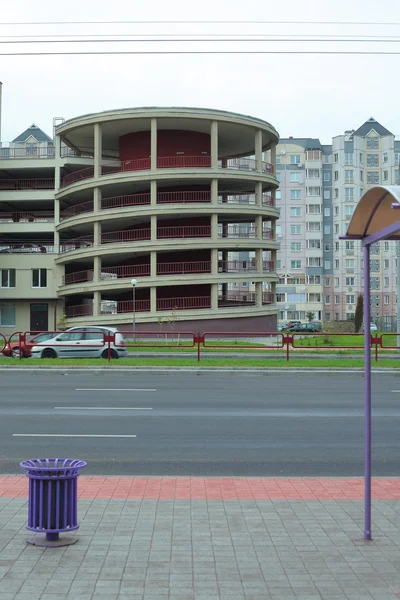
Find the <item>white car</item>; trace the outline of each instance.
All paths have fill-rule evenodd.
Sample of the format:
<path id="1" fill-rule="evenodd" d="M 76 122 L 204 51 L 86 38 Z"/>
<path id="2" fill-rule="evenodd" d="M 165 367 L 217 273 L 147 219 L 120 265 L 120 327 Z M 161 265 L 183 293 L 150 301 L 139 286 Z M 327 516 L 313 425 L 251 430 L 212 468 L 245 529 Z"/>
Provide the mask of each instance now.
<path id="1" fill-rule="evenodd" d="M 36 345 L 31 348 L 31 358 L 38 358 L 108 358 L 108 342 L 105 342 L 105 335 L 115 335 L 115 341 L 111 342 L 110 347 L 110 357 L 114 359 L 119 358 L 126 357 L 128 353 L 124 337 L 116 328 L 108 327 L 88 326 L 86 327 L 75 327 L 70 329 Z"/>

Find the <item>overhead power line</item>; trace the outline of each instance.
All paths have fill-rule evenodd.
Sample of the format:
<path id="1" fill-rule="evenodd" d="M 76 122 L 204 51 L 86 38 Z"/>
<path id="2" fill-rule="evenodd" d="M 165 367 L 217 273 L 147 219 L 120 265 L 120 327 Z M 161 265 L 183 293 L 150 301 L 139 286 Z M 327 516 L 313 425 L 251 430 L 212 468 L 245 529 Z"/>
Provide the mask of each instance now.
<path id="1" fill-rule="evenodd" d="M 352 26 L 357 25 L 380 26 L 400 26 L 400 22 L 343 21 L 290 21 L 268 20 L 176 20 L 137 20 L 133 21 L 129 20 L 122 21 L 114 20 L 100 20 L 96 21 L 41 21 L 19 22 L 4 22 L 0 24 L 4 26 L 39 25 L 94 25 L 101 24 L 105 25 L 116 24 L 122 25 L 133 24 L 188 24 L 192 25 L 203 24 L 253 24 L 257 25 L 262 24 L 269 24 L 296 25 L 300 24 L 317 25 L 347 25 Z"/>
<path id="2" fill-rule="evenodd" d="M 185 50 L 177 51 L 162 50 L 158 51 L 83 51 L 45 52 L 20 52 L 0 53 L 0 56 L 61 56 L 84 55 L 178 55 L 387 55 L 400 55 L 400 51 L 330 51 L 306 51 L 296 50 L 288 51 L 271 50 L 265 51 L 261 50 L 247 51 L 220 51 L 216 50 L 204 51 L 193 51 Z"/>
<path id="3" fill-rule="evenodd" d="M 264 38 L 255 39 L 253 38 L 232 38 L 222 39 L 212 38 L 208 39 L 200 38 L 184 38 L 162 39 L 157 38 L 141 39 L 115 39 L 111 38 L 107 39 L 71 39 L 67 40 L 61 39 L 25 40 L 0 40 L 0 44 L 71 44 L 88 43 L 92 44 L 99 43 L 161 43 L 206 43 L 260 43 L 264 42 L 283 43 L 291 43 L 295 42 L 308 43 L 366 43 L 396 43 L 400 42 L 400 38 L 387 38 L 378 40 L 356 39 L 341 39 L 337 38 L 333 39 L 317 38 L 301 38 L 294 39 L 285 37 L 272 39 Z"/>

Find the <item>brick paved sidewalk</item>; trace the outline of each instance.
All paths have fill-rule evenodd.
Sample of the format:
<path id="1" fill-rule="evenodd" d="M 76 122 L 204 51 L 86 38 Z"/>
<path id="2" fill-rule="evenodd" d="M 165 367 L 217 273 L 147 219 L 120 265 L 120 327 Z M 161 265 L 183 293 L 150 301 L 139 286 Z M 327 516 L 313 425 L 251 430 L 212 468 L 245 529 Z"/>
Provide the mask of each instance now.
<path id="1" fill-rule="evenodd" d="M 177 478 L 133 478 L 81 477 L 79 481 L 79 542 L 75 545 L 54 550 L 30 546 L 25 541 L 30 535 L 25 528 L 27 513 L 27 478 L 18 476 L 0 477 L 0 600 L 157 600 L 295 600 L 387 600 L 400 598 L 400 479 L 374 479 L 373 528 L 374 542 L 363 542 L 363 483 L 361 479 Z"/>

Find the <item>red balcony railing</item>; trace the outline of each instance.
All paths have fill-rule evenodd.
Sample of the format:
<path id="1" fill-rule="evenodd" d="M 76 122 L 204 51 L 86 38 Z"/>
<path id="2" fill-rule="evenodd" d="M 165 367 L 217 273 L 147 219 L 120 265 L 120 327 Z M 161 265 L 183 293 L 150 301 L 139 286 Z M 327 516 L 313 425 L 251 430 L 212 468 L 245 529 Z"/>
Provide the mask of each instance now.
<path id="1" fill-rule="evenodd" d="M 211 157 L 206 155 L 176 155 L 167 157 L 157 157 L 157 168 L 211 168 Z M 124 161 L 118 161 L 101 166 L 101 175 L 107 175 L 117 173 L 141 170 L 149 170 L 151 167 L 151 160 L 149 156 L 142 158 L 137 158 Z M 218 162 L 218 167 L 246 171 L 257 171 L 257 163 L 255 159 L 245 158 L 221 158 Z M 83 179 L 94 177 L 94 166 L 76 171 L 65 176 L 62 181 L 62 187 L 66 186 Z M 270 164 L 262 161 L 262 172 L 274 174 L 274 167 Z"/>
<path id="2" fill-rule="evenodd" d="M 272 228 L 268 228 L 268 227 L 263 229 L 263 239 L 273 239 L 273 232 Z"/>
<path id="3" fill-rule="evenodd" d="M 33 190 L 50 189 L 54 189 L 55 182 L 54 178 L 38 178 L 34 179 L 0 179 L 0 190 Z"/>
<path id="4" fill-rule="evenodd" d="M 169 227 L 159 227 L 157 230 L 157 239 L 174 238 L 200 238 L 204 237 L 206 238 L 211 236 L 211 226 L 173 226 Z"/>
<path id="5" fill-rule="evenodd" d="M 142 193 L 138 194 L 134 194 L 119 196 L 102 198 L 101 203 L 101 209 L 110 209 L 127 206 L 149 205 L 151 200 L 150 199 L 150 193 Z"/>
<path id="6" fill-rule="evenodd" d="M 105 232 L 101 234 L 101 244 L 114 243 L 118 243 L 131 241 L 146 240 L 151 240 L 151 228 L 144 228 L 142 229 L 138 229 L 118 231 Z"/>
<path id="7" fill-rule="evenodd" d="M 0 213 L 0 222 L 54 222 L 54 211 L 30 211 L 28 212 L 6 212 Z"/>
<path id="8" fill-rule="evenodd" d="M 250 227 L 242 225 L 219 225 L 219 233 L 218 231 L 219 238 L 257 238 L 257 231 L 256 227 Z"/>
<path id="9" fill-rule="evenodd" d="M 237 293 L 231 292 L 224 295 L 219 295 L 218 300 L 219 306 L 247 306 L 256 304 L 256 294 L 253 292 L 243 292 Z M 264 305 L 273 304 L 275 301 L 275 294 L 272 292 L 262 292 L 262 304 Z"/>
<path id="10" fill-rule="evenodd" d="M 86 236 L 82 236 L 68 240 L 61 241 L 60 246 L 60 253 L 64 253 L 75 250 L 87 247 L 93 246 L 94 242 L 94 235 L 88 235 Z"/>
<path id="11" fill-rule="evenodd" d="M 83 305 L 78 305 L 66 307 L 65 312 L 66 310 L 66 315 L 69 319 L 70 318 L 85 316 L 92 316 L 93 314 L 93 304 L 81 304 Z"/>
<path id="12" fill-rule="evenodd" d="M 61 211 L 60 218 L 61 220 L 75 216 L 82 213 L 91 212 L 94 210 L 94 204 L 92 200 L 86 202 L 74 205 L 67 208 Z"/>
<path id="13" fill-rule="evenodd" d="M 101 314 L 108 314 L 133 313 L 133 299 L 128 301 L 124 301 L 110 302 L 109 308 L 103 305 L 101 309 Z M 150 312 L 150 300 L 135 300 L 135 312 Z"/>
<path id="14" fill-rule="evenodd" d="M 194 309 L 198 309 L 211 308 L 211 296 L 201 296 L 199 297 L 189 297 L 167 298 L 161 298 L 157 299 L 157 310 L 177 310 Z"/>
<path id="15" fill-rule="evenodd" d="M 254 205 L 258 202 L 256 194 L 242 194 L 228 193 L 226 194 L 220 194 L 218 197 L 218 203 L 223 204 L 233 204 Z M 274 202 L 272 197 L 268 194 L 263 193 L 262 196 L 262 206 L 274 206 Z"/>
<path id="16" fill-rule="evenodd" d="M 161 204 L 164 203 L 180 203 L 203 202 L 211 202 L 211 191 L 183 191 L 181 192 L 161 192 L 157 193 L 157 203 Z"/>
<path id="17" fill-rule="evenodd" d="M 157 275 L 165 275 L 199 273 L 211 273 L 211 261 L 195 261 L 193 262 L 177 262 L 159 263 L 157 266 Z"/>
<path id="18" fill-rule="evenodd" d="M 106 280 L 113 276 L 118 279 L 139 276 L 150 276 L 150 264 L 142 264 L 138 265 L 128 265 L 108 267 L 102 267 L 101 272 L 101 279 Z"/>
<path id="19" fill-rule="evenodd" d="M 83 270 L 77 272 L 66 274 L 62 277 L 62 285 L 67 285 L 84 282 L 93 281 L 94 275 L 94 270 Z"/>

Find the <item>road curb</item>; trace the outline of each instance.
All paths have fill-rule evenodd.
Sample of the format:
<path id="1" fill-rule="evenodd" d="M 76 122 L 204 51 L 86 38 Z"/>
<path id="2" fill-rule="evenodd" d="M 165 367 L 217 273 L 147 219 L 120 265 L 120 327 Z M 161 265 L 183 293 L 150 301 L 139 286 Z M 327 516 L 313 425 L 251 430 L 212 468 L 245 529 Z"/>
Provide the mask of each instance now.
<path id="1" fill-rule="evenodd" d="M 288 366 L 278 367 L 208 367 L 196 367 L 176 366 L 172 367 L 152 366 L 128 366 L 118 367 L 105 365 L 103 366 L 55 366 L 9 365 L 0 365 L 0 371 L 59 371 L 64 372 L 68 371 L 72 372 L 81 371 L 118 371 L 127 372 L 132 371 L 153 372 L 157 371 L 166 373 L 179 371 L 184 372 L 226 372 L 230 373 L 247 372 L 259 373 L 306 372 L 310 372 L 310 367 L 292 367 Z M 322 373 L 364 373 L 363 367 L 313 367 L 311 371 Z M 387 367 L 377 367 L 371 369 L 372 373 L 400 374 L 400 370 Z"/>

